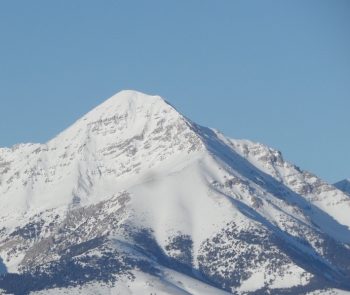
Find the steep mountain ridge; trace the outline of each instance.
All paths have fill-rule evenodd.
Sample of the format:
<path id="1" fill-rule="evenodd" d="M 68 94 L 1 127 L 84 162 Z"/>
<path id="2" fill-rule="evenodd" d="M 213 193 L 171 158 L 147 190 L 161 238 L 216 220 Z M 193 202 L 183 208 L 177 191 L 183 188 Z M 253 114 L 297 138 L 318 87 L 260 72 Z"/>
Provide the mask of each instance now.
<path id="1" fill-rule="evenodd" d="M 25 294 L 35 291 L 98 284 L 110 287 L 126 280 L 131 285 L 144 275 L 162 289 L 170 272 L 177 278 L 171 290 L 163 294 L 203 294 L 195 288 L 191 291 L 184 285 L 198 284 L 219 294 L 220 290 L 240 294 L 290 293 L 299 294 L 331 287 L 350 289 L 350 220 L 346 214 L 350 208 L 350 199 L 341 191 L 310 174 L 285 161 L 280 153 L 263 145 L 249 141 L 228 139 L 217 131 L 195 124 L 180 114 L 160 97 L 147 95 L 134 91 L 122 91 L 94 109 L 46 144 L 26 144 L 0 150 L 0 188 L 2 207 L 0 216 L 3 227 L 0 231 L 0 254 L 8 273 L 0 278 L 0 288 L 16 294 Z"/>
<path id="2" fill-rule="evenodd" d="M 297 167 L 285 161 L 280 152 L 258 143 L 254 143 L 246 140 L 230 140 L 236 151 L 238 150 L 241 155 L 245 157 L 261 170 L 270 175 L 297 193 L 303 196 L 314 205 L 326 212 L 340 223 L 350 227 L 350 220 L 348 217 L 348 213 L 350 209 L 349 205 L 349 201 L 346 197 L 343 192 L 339 191 L 339 187 L 330 185 L 316 176 L 306 171 L 302 171 Z"/>
<path id="3" fill-rule="evenodd" d="M 2 200 L 7 206 L 7 211 L 11 213 L 10 206 L 14 205 L 12 212 L 25 212 L 31 209 L 28 205 L 40 210 L 54 208 L 72 203 L 74 196 L 76 202 L 81 199 L 86 199 L 92 185 L 91 180 L 96 175 L 119 177 L 152 168 L 152 164 L 176 154 L 185 149 L 198 149 L 199 141 L 187 126 L 186 120 L 169 105 L 159 97 L 142 95 L 132 91 L 123 91 L 97 107 L 49 142 L 42 145 L 36 144 L 18 145 L 10 149 L 0 149 L 2 173 L 1 178 L 1 192 L 5 197 L 9 196 L 10 201 Z M 39 198 L 37 192 L 32 197 L 31 190 L 43 190 Z M 158 145 L 151 145 L 155 140 Z M 14 201 L 14 194 L 18 200 Z M 167 140 L 172 135 L 172 140 Z M 54 192 L 58 188 L 57 194 Z"/>

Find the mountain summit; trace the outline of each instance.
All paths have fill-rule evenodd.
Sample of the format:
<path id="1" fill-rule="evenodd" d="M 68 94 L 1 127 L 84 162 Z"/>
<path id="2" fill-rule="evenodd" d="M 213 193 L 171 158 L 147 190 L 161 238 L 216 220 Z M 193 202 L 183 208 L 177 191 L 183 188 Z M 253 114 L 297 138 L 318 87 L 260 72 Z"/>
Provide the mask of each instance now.
<path id="1" fill-rule="evenodd" d="M 262 144 L 244 140 L 229 139 L 219 132 L 199 125 L 186 118 L 159 96 L 152 96 L 129 90 L 118 93 L 85 115 L 70 127 L 45 144 L 22 144 L 0 150 L 0 195 L 1 199 L 0 260 L 0 289 L 13 294 L 89 294 L 117 292 L 128 294 L 316 294 L 311 292 L 338 292 L 337 289 L 350 290 L 350 198 L 344 192 L 284 160 L 281 153 Z"/>

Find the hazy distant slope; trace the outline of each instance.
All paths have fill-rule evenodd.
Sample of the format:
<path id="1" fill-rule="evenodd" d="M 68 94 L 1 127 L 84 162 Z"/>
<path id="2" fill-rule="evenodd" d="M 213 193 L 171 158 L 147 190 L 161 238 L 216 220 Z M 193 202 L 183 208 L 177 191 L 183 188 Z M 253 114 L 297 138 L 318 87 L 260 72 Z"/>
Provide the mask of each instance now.
<path id="1" fill-rule="evenodd" d="M 350 196 L 350 181 L 349 179 L 345 179 L 343 180 L 338 182 L 334 184 L 334 186 L 345 193 L 349 194 Z"/>

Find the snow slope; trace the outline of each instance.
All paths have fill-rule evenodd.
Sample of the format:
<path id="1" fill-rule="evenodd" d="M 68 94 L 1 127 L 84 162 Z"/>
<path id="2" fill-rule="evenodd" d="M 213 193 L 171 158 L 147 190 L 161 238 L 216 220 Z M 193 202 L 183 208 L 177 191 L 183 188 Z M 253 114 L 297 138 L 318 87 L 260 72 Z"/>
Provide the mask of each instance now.
<path id="1" fill-rule="evenodd" d="M 42 292 L 50 294 L 73 293 L 102 293 L 143 294 L 147 292 L 161 294 L 198 294 L 228 292 L 239 294 L 280 294 L 287 291 L 291 294 L 301 294 L 329 288 L 350 289 L 350 220 L 348 216 L 350 201 L 348 195 L 311 174 L 285 161 L 280 153 L 261 144 L 228 138 L 217 131 L 199 125 L 184 117 L 159 96 L 150 96 L 134 91 L 122 91 L 88 113 L 67 129 L 45 144 L 25 144 L 0 149 L 0 194 L 1 202 L 0 255 L 7 273 L 0 277 L 0 288 L 16 294 Z"/>
<path id="2" fill-rule="evenodd" d="M 148 294 L 171 295 L 186 295 L 190 294 L 201 295 L 209 295 L 214 294 L 221 295 L 230 294 L 226 292 L 205 284 L 199 281 L 171 270 L 167 270 L 162 278 L 154 277 L 144 273 L 135 271 L 135 279 L 132 281 L 122 279 L 114 285 L 111 285 L 107 283 L 90 283 L 83 286 L 66 288 L 59 288 L 29 293 L 32 295 L 53 295 L 70 294 L 101 295 L 105 295 Z"/>

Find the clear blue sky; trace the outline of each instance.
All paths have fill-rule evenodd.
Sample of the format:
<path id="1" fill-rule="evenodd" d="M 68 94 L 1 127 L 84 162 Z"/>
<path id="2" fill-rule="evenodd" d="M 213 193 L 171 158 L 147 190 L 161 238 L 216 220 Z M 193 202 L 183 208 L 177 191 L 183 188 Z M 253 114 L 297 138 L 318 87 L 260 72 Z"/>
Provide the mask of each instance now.
<path id="1" fill-rule="evenodd" d="M 148 0 L 58 1 L 36 0 L 32 1 L 2 0 L 0 7 L 0 146 L 9 146 L 21 142 L 44 142 L 68 126 L 86 112 L 119 90 L 132 89 L 163 96 L 183 113 L 200 124 L 216 128 L 233 138 L 246 138 L 265 143 L 282 151 L 287 159 L 331 182 L 350 176 L 350 0 L 296 0 L 290 1 L 210 0 Z"/>

